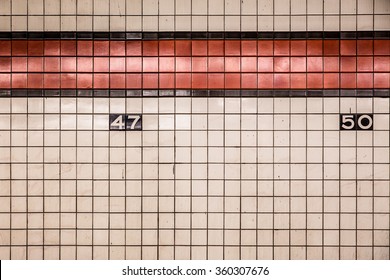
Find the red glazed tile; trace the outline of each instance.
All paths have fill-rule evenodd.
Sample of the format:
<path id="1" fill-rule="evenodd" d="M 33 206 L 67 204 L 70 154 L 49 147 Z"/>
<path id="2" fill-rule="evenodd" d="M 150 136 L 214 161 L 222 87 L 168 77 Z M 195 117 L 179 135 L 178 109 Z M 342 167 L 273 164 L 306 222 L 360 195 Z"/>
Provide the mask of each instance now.
<path id="1" fill-rule="evenodd" d="M 291 74 L 291 88 L 294 89 L 306 89 L 306 74 L 293 74 L 295 73 Z"/>
<path id="2" fill-rule="evenodd" d="M 306 57 L 291 57 L 291 72 L 306 72 Z"/>
<path id="3" fill-rule="evenodd" d="M 324 40 L 324 54 L 325 56 L 332 55 L 339 55 L 339 40 Z"/>
<path id="4" fill-rule="evenodd" d="M 291 53 L 289 53 L 290 49 L 290 44 L 289 46 L 290 41 L 288 40 L 275 40 L 274 43 L 274 55 L 277 56 L 287 56 Z"/>
<path id="5" fill-rule="evenodd" d="M 307 57 L 307 71 L 310 72 L 322 72 L 323 70 L 323 58 L 321 57 Z"/>
<path id="6" fill-rule="evenodd" d="M 126 65 L 126 59 L 123 57 L 110 57 L 110 72 L 125 72 Z"/>
<path id="7" fill-rule="evenodd" d="M 356 73 L 341 73 L 340 76 L 340 84 L 341 88 L 349 89 L 350 88 L 356 88 Z"/>
<path id="8" fill-rule="evenodd" d="M 274 60 L 274 71 L 277 72 L 290 72 L 290 58 L 288 57 L 275 57 Z"/>
<path id="9" fill-rule="evenodd" d="M 14 40 L 13 42 L 12 40 L 12 55 L 15 56 L 26 56 L 27 54 L 27 41 L 23 40 L 18 41 Z"/>
<path id="10" fill-rule="evenodd" d="M 312 56 L 322 56 L 323 54 L 323 40 L 308 40 L 307 43 L 307 55 Z"/>
<path id="11" fill-rule="evenodd" d="M 257 74 L 245 73 L 246 74 L 241 74 L 241 85 L 243 89 L 252 89 L 257 88 Z"/>
<path id="12" fill-rule="evenodd" d="M 92 88 L 92 74 L 77 74 L 77 88 L 84 89 L 88 89 Z"/>
<path id="13" fill-rule="evenodd" d="M 64 89 L 72 89 L 76 88 L 76 74 L 74 73 L 62 73 L 61 76 L 61 88 Z"/>
<path id="14" fill-rule="evenodd" d="M 110 74 L 110 88 L 117 89 L 122 89 L 126 88 L 126 85 L 125 74 Z"/>
<path id="15" fill-rule="evenodd" d="M 109 88 L 109 75 L 105 73 L 101 74 L 94 74 L 93 77 L 93 87 L 99 89 L 104 89 Z"/>
<path id="16" fill-rule="evenodd" d="M 175 41 L 171 40 L 162 40 L 160 41 L 159 42 L 159 55 L 162 56 L 173 56 L 174 54 L 175 45 Z"/>
<path id="17" fill-rule="evenodd" d="M 373 57 L 369 56 L 358 56 L 357 59 L 357 71 L 360 72 L 372 72 L 373 70 Z"/>
<path id="18" fill-rule="evenodd" d="M 374 71 L 386 72 L 390 72 L 390 57 L 388 56 L 375 56 L 374 59 Z"/>
<path id="19" fill-rule="evenodd" d="M 192 55 L 195 56 L 207 56 L 207 41 L 203 40 L 195 40 L 197 41 L 192 41 Z"/>
<path id="20" fill-rule="evenodd" d="M 10 56 L 11 54 L 11 41 L 7 40 L 0 40 L 0 56 Z"/>
<path id="21" fill-rule="evenodd" d="M 110 56 L 125 56 L 126 54 L 126 50 L 125 41 L 110 41 Z"/>
<path id="22" fill-rule="evenodd" d="M 143 88 L 152 89 L 157 89 L 158 87 L 158 74 L 144 74 L 143 77 L 143 82 L 142 84 Z"/>
<path id="23" fill-rule="evenodd" d="M 325 73 L 324 76 L 324 88 L 327 89 L 334 89 L 339 88 L 339 74 L 333 73 Z"/>
<path id="24" fill-rule="evenodd" d="M 360 39 L 362 40 L 357 40 L 357 54 L 360 55 L 372 55 L 373 53 L 373 40 L 366 40 Z"/>
<path id="25" fill-rule="evenodd" d="M 175 44 L 175 55 L 178 56 L 189 56 L 191 55 L 192 43 L 190 40 L 177 40 Z"/>
<path id="26" fill-rule="evenodd" d="M 208 88 L 213 89 L 223 89 L 224 87 L 224 74 L 208 74 Z"/>
<path id="27" fill-rule="evenodd" d="M 292 40 L 290 43 L 290 51 L 292 56 L 306 56 L 306 45 L 307 41 L 305 40 Z"/>
<path id="28" fill-rule="evenodd" d="M 242 57 L 241 60 L 241 71 L 244 72 L 257 72 L 257 57 Z"/>
<path id="29" fill-rule="evenodd" d="M 141 84 L 142 79 L 142 75 L 140 74 L 126 74 L 126 88 L 131 89 L 140 89 L 142 86 L 142 82 Z"/>
<path id="30" fill-rule="evenodd" d="M 93 68 L 93 58 L 91 57 L 78 57 L 77 60 L 77 71 L 80 72 L 92 72 Z"/>
<path id="31" fill-rule="evenodd" d="M 173 89 L 175 85 L 175 75 L 173 74 L 159 74 L 159 88 L 162 89 Z"/>
<path id="32" fill-rule="evenodd" d="M 208 72 L 224 72 L 224 57 L 208 57 Z"/>
<path id="33" fill-rule="evenodd" d="M 384 88 L 386 89 L 390 88 L 390 73 L 374 73 L 374 88 Z"/>
<path id="34" fill-rule="evenodd" d="M 107 57 L 94 57 L 94 62 L 93 69 L 94 67 L 94 72 L 109 72 L 109 58 Z"/>
<path id="35" fill-rule="evenodd" d="M 290 88 L 290 75 L 288 74 L 274 74 L 274 88 L 277 89 L 285 89 Z"/>
<path id="36" fill-rule="evenodd" d="M 42 72 L 43 70 L 43 61 L 42 57 L 28 57 L 28 71 L 31 72 Z"/>
<path id="37" fill-rule="evenodd" d="M 58 57 L 44 57 L 44 71 L 47 72 L 60 72 L 60 58 Z"/>
<path id="38" fill-rule="evenodd" d="M 41 89 L 43 86 L 43 74 L 28 74 L 27 77 L 27 86 L 28 88 Z"/>
<path id="39" fill-rule="evenodd" d="M 60 74 L 44 74 L 44 86 L 42 86 L 46 89 L 58 89 L 60 86 Z"/>
<path id="40" fill-rule="evenodd" d="M 61 41 L 61 55 L 66 56 L 75 56 L 76 54 L 76 42 L 74 41 Z"/>
<path id="41" fill-rule="evenodd" d="M 373 74 L 371 73 L 358 73 L 357 76 L 357 88 L 362 88 L 366 89 L 374 87 L 373 86 Z"/>
<path id="42" fill-rule="evenodd" d="M 324 72 L 339 72 L 339 58 L 337 57 L 324 57 Z"/>
<path id="43" fill-rule="evenodd" d="M 202 89 L 207 88 L 207 74 L 195 73 L 193 74 L 192 75 L 192 88 L 195 89 Z"/>
<path id="44" fill-rule="evenodd" d="M 94 46 L 93 48 L 94 52 L 94 56 L 108 56 L 109 54 L 110 47 L 109 43 L 111 42 L 107 41 L 95 41 L 93 42 Z"/>
<path id="45" fill-rule="evenodd" d="M 11 87 L 11 74 L 0 74 L 0 89 L 10 89 Z"/>
<path id="46" fill-rule="evenodd" d="M 341 72 L 356 72 L 356 57 L 341 57 Z"/>
<path id="47" fill-rule="evenodd" d="M 240 56 L 241 52 L 240 48 L 241 46 L 241 44 L 239 40 L 226 40 L 225 43 L 225 55 L 228 56 Z"/>
<path id="48" fill-rule="evenodd" d="M 374 40 L 374 55 L 390 55 L 390 40 Z"/>
<path id="49" fill-rule="evenodd" d="M 237 73 L 238 74 L 234 74 L 228 73 L 229 74 L 225 74 L 225 88 L 228 89 L 240 89 L 241 87 L 241 75 Z"/>
<path id="50" fill-rule="evenodd" d="M 273 74 L 258 74 L 258 88 L 261 89 L 272 89 L 274 88 L 273 83 Z"/>
<path id="51" fill-rule="evenodd" d="M 240 72 L 240 64 L 241 60 L 240 57 L 225 57 L 225 71 L 228 72 Z"/>
<path id="52" fill-rule="evenodd" d="M 44 46 L 43 41 L 39 40 L 33 41 L 28 41 L 28 55 L 31 56 L 42 56 L 44 52 Z"/>
<path id="53" fill-rule="evenodd" d="M 176 57 L 176 72 L 191 72 L 191 57 Z"/>
<path id="54" fill-rule="evenodd" d="M 11 70 L 11 58 L 9 57 L 0 57 L 0 72 L 10 72 Z"/>
<path id="55" fill-rule="evenodd" d="M 126 55 L 129 56 L 141 56 L 142 54 L 142 45 L 141 41 L 126 41 Z"/>
<path id="56" fill-rule="evenodd" d="M 159 60 L 159 71 L 162 72 L 174 72 L 175 70 L 175 58 L 173 57 L 160 57 Z"/>
<path id="57" fill-rule="evenodd" d="M 61 71 L 64 72 L 76 72 L 76 58 L 74 57 L 62 57 L 61 60 Z"/>
<path id="58" fill-rule="evenodd" d="M 12 85 L 12 88 L 27 88 L 27 75 L 25 74 L 14 74 L 13 72 L 11 81 Z"/>
<path id="59" fill-rule="evenodd" d="M 224 56 L 224 40 L 209 40 L 208 43 L 208 55 L 211 56 Z"/>
<path id="60" fill-rule="evenodd" d="M 190 89 L 191 87 L 191 74 L 184 73 L 179 73 L 175 75 L 176 88 L 181 89 Z"/>
<path id="61" fill-rule="evenodd" d="M 142 61 L 141 57 L 126 57 L 126 71 L 129 72 L 141 72 L 142 70 Z"/>
<path id="62" fill-rule="evenodd" d="M 51 41 L 51 40 L 49 41 L 44 41 L 44 55 L 47 56 L 59 56 L 60 54 L 60 41 L 56 40 Z"/>
<path id="63" fill-rule="evenodd" d="M 143 60 L 143 71 L 146 72 L 158 72 L 158 57 L 144 57 Z"/>
<path id="64" fill-rule="evenodd" d="M 309 73 L 311 74 L 307 74 L 307 88 L 312 89 L 319 89 L 323 88 L 323 74 L 321 73 L 314 73 L 316 74 Z"/>
<path id="65" fill-rule="evenodd" d="M 273 48 L 274 50 L 273 41 L 271 40 L 261 40 L 259 41 L 258 42 L 258 55 L 261 56 L 273 56 Z"/>
<path id="66" fill-rule="evenodd" d="M 272 72 L 274 71 L 273 67 L 274 67 L 273 61 L 273 57 L 258 57 L 258 72 Z"/>
<path id="67" fill-rule="evenodd" d="M 81 41 L 77 41 L 77 55 L 82 56 L 92 56 L 93 54 L 93 42 L 91 41 L 83 41 L 79 40 Z"/>
<path id="68" fill-rule="evenodd" d="M 207 58 L 205 57 L 192 57 L 192 71 L 195 72 L 207 72 Z"/>
<path id="69" fill-rule="evenodd" d="M 158 56 L 158 41 L 143 41 L 142 43 L 143 55 L 146 56 Z"/>
<path id="70" fill-rule="evenodd" d="M 244 56 L 257 56 L 257 41 L 253 40 L 244 40 L 242 41 L 241 42 L 241 55 Z"/>
<path id="71" fill-rule="evenodd" d="M 356 55 L 356 40 L 340 40 L 340 54 L 343 55 Z"/>
<path id="72" fill-rule="evenodd" d="M 15 72 L 26 72 L 27 70 L 27 57 L 12 57 L 12 65 L 11 63 L 12 71 Z"/>

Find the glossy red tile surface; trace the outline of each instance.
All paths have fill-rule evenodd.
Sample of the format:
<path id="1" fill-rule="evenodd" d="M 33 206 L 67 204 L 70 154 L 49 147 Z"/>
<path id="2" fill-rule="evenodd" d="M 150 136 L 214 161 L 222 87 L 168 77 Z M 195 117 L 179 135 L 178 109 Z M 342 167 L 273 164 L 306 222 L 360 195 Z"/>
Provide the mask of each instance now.
<path id="1" fill-rule="evenodd" d="M 0 89 L 9 89 L 11 86 L 11 74 L 1 74 L 0 72 Z"/>
<path id="2" fill-rule="evenodd" d="M 372 72 L 373 70 L 374 63 L 373 62 L 373 57 L 371 56 L 358 56 L 357 59 L 357 71 L 360 72 Z"/>
<path id="3" fill-rule="evenodd" d="M 126 44 L 126 55 L 129 56 L 141 56 L 142 54 L 142 42 L 140 41 L 127 41 Z"/>
<path id="4" fill-rule="evenodd" d="M 36 88 L 40 89 L 43 88 L 43 74 L 28 74 L 27 77 L 27 86 L 30 88 Z"/>
<path id="5" fill-rule="evenodd" d="M 177 40 L 175 43 L 175 54 L 178 56 L 191 56 L 192 44 L 193 43 L 189 40 Z"/>
<path id="6" fill-rule="evenodd" d="M 274 74 L 274 88 L 277 89 L 285 89 L 290 88 L 290 75 L 288 74 Z"/>
<path id="7" fill-rule="evenodd" d="M 9 57 L 0 57 L 0 72 L 10 72 L 11 70 L 11 58 Z"/>
<path id="8" fill-rule="evenodd" d="M 0 56 L 7 56 L 11 55 L 11 41 L 7 40 L 0 40 Z"/>
<path id="9" fill-rule="evenodd" d="M 30 72 L 42 72 L 43 70 L 43 58 L 41 57 L 28 57 L 28 66 L 27 70 Z"/>
<path id="10" fill-rule="evenodd" d="M 306 89 L 306 74 L 300 73 L 302 74 L 296 74 L 292 73 L 290 77 L 291 77 L 291 88 L 298 89 Z"/>
<path id="11" fill-rule="evenodd" d="M 341 88 L 346 89 L 351 89 L 356 88 L 356 73 L 341 73 L 340 76 L 340 84 Z"/>
<path id="12" fill-rule="evenodd" d="M 331 55 L 331 56 L 335 55 L 339 55 L 339 47 L 340 41 L 338 40 L 325 40 L 323 41 L 324 47 L 324 55 L 326 56 Z"/>
<path id="13" fill-rule="evenodd" d="M 158 88 L 158 74 L 154 74 L 148 73 L 146 74 L 144 74 L 142 80 L 142 87 L 148 89 L 154 89 Z"/>
<path id="14" fill-rule="evenodd" d="M 191 88 L 191 74 L 187 74 L 179 73 L 175 75 L 175 82 L 176 88 L 181 89 L 187 89 Z"/>
<path id="15" fill-rule="evenodd" d="M 356 40 L 340 40 L 340 54 L 343 55 L 356 55 L 356 47 L 357 43 Z"/>
<path id="16" fill-rule="evenodd" d="M 225 57 L 225 71 L 228 72 L 240 72 L 241 67 L 241 61 L 240 57 Z"/>
<path id="17" fill-rule="evenodd" d="M 161 40 L 163 41 L 159 41 L 159 55 L 162 56 L 173 56 L 175 52 L 175 41 L 171 40 Z"/>
<path id="18" fill-rule="evenodd" d="M 257 72 L 257 57 L 242 57 L 241 60 L 241 71 L 244 72 Z"/>
<path id="19" fill-rule="evenodd" d="M 324 79 L 324 88 L 332 89 L 336 89 L 339 88 L 339 74 L 337 73 L 326 73 L 323 75 Z"/>
<path id="20" fill-rule="evenodd" d="M 94 66 L 94 72 L 109 72 L 109 58 L 107 57 L 94 57 L 93 68 Z"/>
<path id="21" fill-rule="evenodd" d="M 175 70 L 175 58 L 173 57 L 160 57 L 159 60 L 159 72 L 174 72 Z"/>
<path id="22" fill-rule="evenodd" d="M 358 73 L 357 76 L 357 87 L 360 88 L 367 88 L 365 89 L 373 88 L 373 74 L 371 73 Z"/>
<path id="23" fill-rule="evenodd" d="M 47 72 L 60 72 L 60 58 L 58 57 L 44 57 L 44 71 Z"/>
<path id="24" fill-rule="evenodd" d="M 48 89 L 58 89 L 60 86 L 61 81 L 60 74 L 44 74 L 43 80 L 44 78 L 44 83 L 43 88 Z"/>
<path id="25" fill-rule="evenodd" d="M 78 57 L 77 60 L 77 71 L 80 72 L 93 72 L 93 58 L 91 57 Z"/>
<path id="26" fill-rule="evenodd" d="M 62 74 L 61 75 L 61 88 L 64 89 L 72 89 L 76 88 L 77 85 L 76 74 L 72 73 L 64 73 Z"/>
<path id="27" fill-rule="evenodd" d="M 259 57 L 258 60 L 258 72 L 273 72 L 273 68 L 274 66 L 273 61 L 273 57 Z"/>
<path id="28" fill-rule="evenodd" d="M 191 57 L 176 57 L 175 61 L 176 63 L 176 72 L 191 72 Z"/>
<path id="29" fill-rule="evenodd" d="M 381 88 L 388 89 L 390 86 L 390 74 L 388 73 L 374 73 L 374 87 L 377 88 Z"/>
<path id="30" fill-rule="evenodd" d="M 307 74 L 307 88 L 312 89 L 322 89 L 323 87 L 323 74 L 321 73 L 309 73 L 311 74 Z"/>
<path id="31" fill-rule="evenodd" d="M 142 55 L 147 56 L 158 56 L 158 41 L 143 41 L 142 44 Z"/>
<path id="32" fill-rule="evenodd" d="M 323 57 L 316 56 L 318 57 L 307 57 L 307 71 L 310 72 L 323 72 Z"/>
<path id="33" fill-rule="evenodd" d="M 102 74 L 94 74 L 93 77 L 93 87 L 98 89 L 102 89 L 109 88 L 109 75 L 104 73 Z"/>
<path id="34" fill-rule="evenodd" d="M 61 55 L 66 56 L 75 56 L 76 54 L 76 42 L 74 41 L 62 41 L 60 42 L 61 46 Z"/>
<path id="35" fill-rule="evenodd" d="M 44 52 L 44 42 L 40 40 L 35 40 L 37 41 L 28 41 L 28 55 L 31 56 L 42 56 Z"/>
<path id="36" fill-rule="evenodd" d="M 290 50 L 291 56 L 304 56 L 306 55 L 306 51 L 307 41 L 305 40 L 292 40 L 290 43 Z"/>
<path id="37" fill-rule="evenodd" d="M 356 72 L 356 57 L 341 57 L 341 72 Z"/>
<path id="38" fill-rule="evenodd" d="M 143 60 L 142 65 L 143 63 L 143 71 L 146 72 L 158 72 L 158 57 L 144 57 Z"/>
<path id="39" fill-rule="evenodd" d="M 265 89 L 272 89 L 274 88 L 273 81 L 273 74 L 258 74 L 258 88 Z"/>
<path id="40" fill-rule="evenodd" d="M 291 57 L 291 61 L 290 59 L 291 65 L 291 72 L 306 72 L 306 57 Z"/>
<path id="41" fill-rule="evenodd" d="M 175 75 L 173 74 L 159 74 L 159 88 L 164 89 L 170 89 L 174 88 L 175 84 Z"/>
<path id="42" fill-rule="evenodd" d="M 93 41 L 83 41 L 79 40 L 81 41 L 77 41 L 77 55 L 82 56 L 92 56 L 93 54 Z"/>
<path id="43" fill-rule="evenodd" d="M 47 56 L 56 56 L 60 55 L 60 51 L 61 47 L 60 41 L 56 40 L 51 40 L 47 41 L 44 41 L 44 55 Z"/>
<path id="44" fill-rule="evenodd" d="M 238 40 L 226 40 L 225 43 L 225 55 L 228 56 L 240 56 L 241 52 L 241 42 Z"/>
<path id="45" fill-rule="evenodd" d="M 131 89 L 138 89 L 142 87 L 142 75 L 140 74 L 126 74 L 126 88 Z"/>
<path id="46" fill-rule="evenodd" d="M 246 74 L 241 74 L 241 87 L 244 89 L 253 89 L 257 88 L 257 74 L 253 73 L 244 73 Z"/>
<path id="47" fill-rule="evenodd" d="M 257 42 L 253 40 L 242 40 L 241 43 L 241 55 L 244 56 L 257 56 Z"/>
<path id="48" fill-rule="evenodd" d="M 193 75 L 192 73 L 192 88 L 202 89 L 207 88 L 207 74 L 194 73 Z"/>
<path id="49" fill-rule="evenodd" d="M 338 72 L 339 70 L 339 57 L 335 57 L 329 56 L 331 57 L 324 57 L 324 72 Z"/>
<path id="50" fill-rule="evenodd" d="M 323 54 L 323 40 L 307 40 L 307 55 L 310 56 L 322 56 Z"/>
<path id="51" fill-rule="evenodd" d="M 357 54 L 360 55 L 372 55 L 373 53 L 373 40 L 357 40 Z"/>
<path id="52" fill-rule="evenodd" d="M 61 60 L 61 71 L 64 72 L 76 72 L 76 58 L 74 57 L 62 57 Z"/>
<path id="53" fill-rule="evenodd" d="M 94 56 L 108 56 L 110 52 L 110 42 L 108 41 L 94 41 L 93 44 L 94 44 L 93 48 L 94 52 Z"/>
<path id="54" fill-rule="evenodd" d="M 207 58 L 205 57 L 192 57 L 192 71 L 195 72 L 207 72 L 207 66 L 208 66 L 207 62 Z"/>
<path id="55" fill-rule="evenodd" d="M 110 88 L 117 89 L 122 89 L 126 88 L 126 85 L 125 74 L 110 74 Z"/>
<path id="56" fill-rule="evenodd" d="M 374 55 L 390 55 L 390 40 L 375 40 L 374 43 Z"/>
<path id="57" fill-rule="evenodd" d="M 224 54 L 224 40 L 208 40 L 208 55 L 211 56 L 223 56 Z"/>
<path id="58" fill-rule="evenodd" d="M 207 56 L 207 41 L 203 40 L 195 40 L 193 41 L 192 42 L 192 55 L 195 56 Z"/>
<path id="59" fill-rule="evenodd" d="M 140 57 L 127 57 L 126 60 L 126 71 L 129 72 L 142 72 L 142 58 Z"/>
<path id="60" fill-rule="evenodd" d="M 289 72 L 290 70 L 290 57 L 275 57 L 274 60 L 274 71 L 277 72 Z"/>
<path id="61" fill-rule="evenodd" d="M 109 45 L 110 55 L 113 56 L 125 56 L 126 54 L 126 49 L 125 42 L 123 41 L 110 41 L 110 47 Z"/>
<path id="62" fill-rule="evenodd" d="M 110 72 L 125 72 L 126 66 L 126 59 L 123 57 L 110 57 Z"/>
<path id="63" fill-rule="evenodd" d="M 216 74 L 208 74 L 207 80 L 208 78 L 208 88 L 215 89 L 223 89 L 224 87 L 224 74 L 219 74 L 220 73 Z"/>
<path id="64" fill-rule="evenodd" d="M 271 40 L 262 40 L 258 41 L 258 55 L 261 56 L 273 56 L 273 50 L 274 46 L 273 45 L 273 41 Z"/>
<path id="65" fill-rule="evenodd" d="M 27 75 L 25 74 L 14 74 L 13 72 L 11 80 L 12 84 L 12 88 L 27 88 Z"/>
<path id="66" fill-rule="evenodd" d="M 208 57 L 208 72 L 224 72 L 224 57 Z"/>
<path id="67" fill-rule="evenodd" d="M 16 41 L 12 41 L 12 55 L 15 56 L 26 56 L 27 54 L 27 46 L 28 42 L 23 40 L 18 41 L 14 40 Z"/>
<path id="68" fill-rule="evenodd" d="M 236 74 L 231 73 L 227 73 L 226 75 L 225 73 L 225 88 L 232 89 L 237 89 L 241 88 L 241 74 L 234 73 Z"/>
<path id="69" fill-rule="evenodd" d="M 374 59 L 374 71 L 383 72 L 390 72 L 390 57 L 388 56 L 375 56 Z"/>
<path id="70" fill-rule="evenodd" d="M 92 88 L 92 79 L 93 75 L 91 74 L 77 74 L 77 87 L 81 89 L 88 89 Z"/>
<path id="71" fill-rule="evenodd" d="M 290 41 L 288 40 L 275 40 L 274 43 L 274 55 L 277 56 L 286 56 L 290 54 Z"/>

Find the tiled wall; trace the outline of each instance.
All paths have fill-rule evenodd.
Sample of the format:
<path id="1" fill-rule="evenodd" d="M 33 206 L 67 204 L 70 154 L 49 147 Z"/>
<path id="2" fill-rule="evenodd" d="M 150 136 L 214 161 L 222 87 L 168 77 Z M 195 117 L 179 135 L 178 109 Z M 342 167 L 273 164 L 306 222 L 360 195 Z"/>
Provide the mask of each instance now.
<path id="1" fill-rule="evenodd" d="M 390 142 L 389 61 L 390 1 L 386 0 L 260 0 L 256 1 L 240 0 L 99 0 L 0 0 L 0 259 L 390 259 Z M 341 130 L 341 114 L 372 114 L 373 130 Z M 142 115 L 142 130 L 110 130 L 110 114 Z"/>

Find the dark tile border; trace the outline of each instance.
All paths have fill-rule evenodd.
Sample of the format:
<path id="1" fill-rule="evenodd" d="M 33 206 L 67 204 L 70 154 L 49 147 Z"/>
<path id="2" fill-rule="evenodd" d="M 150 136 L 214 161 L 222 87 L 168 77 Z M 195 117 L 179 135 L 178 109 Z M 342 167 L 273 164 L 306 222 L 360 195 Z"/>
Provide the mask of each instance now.
<path id="1" fill-rule="evenodd" d="M 332 97 L 379 97 L 390 98 L 390 89 L 360 89 L 356 90 L 352 89 L 328 90 L 241 90 L 197 90 L 185 89 L 175 90 L 171 89 L 161 90 L 60 90 L 22 89 L 13 90 L 0 90 L 0 98 L 3 97 L 75 97 L 88 98 L 92 97 L 105 98 L 113 97 L 111 98 L 154 97 L 225 97 L 229 98 L 246 97 Z"/>
<path id="2" fill-rule="evenodd" d="M 362 31 L 354 32 L 350 31 L 346 32 L 313 32 L 308 32 L 0 32 L 0 39 L 8 39 L 21 40 L 25 39 L 36 40 L 76 40 L 127 40 L 159 40 L 184 39 L 202 40 L 206 39 L 215 40 L 225 39 L 230 40 L 236 40 L 241 39 L 250 40 L 275 39 L 279 40 L 302 39 L 390 39 L 390 31 Z"/>

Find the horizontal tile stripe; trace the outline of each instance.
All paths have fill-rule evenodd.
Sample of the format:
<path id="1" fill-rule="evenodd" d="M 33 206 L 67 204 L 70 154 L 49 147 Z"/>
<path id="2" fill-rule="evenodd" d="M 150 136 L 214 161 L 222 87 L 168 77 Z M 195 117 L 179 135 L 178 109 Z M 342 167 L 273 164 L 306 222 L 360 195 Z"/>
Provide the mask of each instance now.
<path id="1" fill-rule="evenodd" d="M 141 97 L 229 97 L 312 97 L 377 97 L 390 98 L 390 89 L 364 90 L 308 90 L 310 91 L 302 90 L 50 90 L 32 89 L 24 90 L 0 90 L 0 97 L 8 98 L 11 97 L 118 97 L 122 98 Z"/>
<path id="2" fill-rule="evenodd" d="M 0 40 L 0 89 L 168 89 L 328 89 L 386 89 L 390 87 L 390 40 L 353 39 L 343 40 L 302 39 L 298 40 L 233 40 L 210 39 L 206 40 L 133 40 L 129 41 L 91 40 Z"/>

